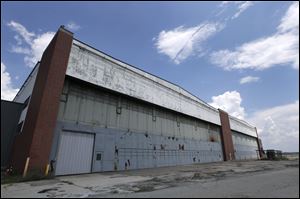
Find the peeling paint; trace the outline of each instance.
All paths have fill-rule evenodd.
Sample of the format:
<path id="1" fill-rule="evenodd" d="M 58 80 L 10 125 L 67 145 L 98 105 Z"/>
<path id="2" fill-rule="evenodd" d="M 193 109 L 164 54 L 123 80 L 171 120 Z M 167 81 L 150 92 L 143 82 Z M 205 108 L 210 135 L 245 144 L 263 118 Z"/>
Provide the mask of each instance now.
<path id="1" fill-rule="evenodd" d="M 93 84 L 131 96 L 157 105 L 201 119 L 215 124 L 220 125 L 220 120 L 218 110 L 205 103 L 178 86 L 131 66 L 106 55 L 74 39 L 73 42 L 66 74 L 73 77 L 89 82 Z M 234 130 L 256 137 L 255 128 L 243 122 L 237 120 L 231 117 L 230 122 Z"/>

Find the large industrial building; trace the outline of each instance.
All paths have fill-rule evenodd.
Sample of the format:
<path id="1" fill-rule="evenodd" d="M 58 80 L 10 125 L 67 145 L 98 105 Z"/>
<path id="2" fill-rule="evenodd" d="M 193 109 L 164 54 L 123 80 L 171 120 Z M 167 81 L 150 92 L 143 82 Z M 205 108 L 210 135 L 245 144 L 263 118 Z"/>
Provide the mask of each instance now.
<path id="1" fill-rule="evenodd" d="M 247 123 L 229 115 L 224 111 L 214 108 L 180 87 L 112 57 L 74 38 L 72 33 L 61 26 L 44 53 L 40 62 L 38 62 L 12 102 L 2 101 L 1 108 L 8 107 L 1 112 L 1 147 L 3 135 L 8 141 L 1 150 L 1 166 L 9 165 L 20 172 L 38 170 L 43 172 L 50 167 L 54 175 L 62 175 L 147 168 L 188 164 L 234 160 L 256 159 L 260 158 L 262 147 L 255 128 Z"/>

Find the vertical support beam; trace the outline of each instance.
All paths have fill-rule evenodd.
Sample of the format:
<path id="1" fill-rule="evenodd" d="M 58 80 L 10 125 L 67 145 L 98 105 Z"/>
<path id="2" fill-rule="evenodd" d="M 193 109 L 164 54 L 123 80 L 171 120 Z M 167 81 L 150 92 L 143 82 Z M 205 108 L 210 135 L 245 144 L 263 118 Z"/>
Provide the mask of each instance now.
<path id="1" fill-rule="evenodd" d="M 257 130 L 256 126 L 255 129 L 257 137 L 257 143 L 258 147 L 259 157 L 260 159 L 263 158 L 263 154 L 264 154 L 262 143 L 261 139 L 259 139 L 257 131 Z"/>
<path id="2" fill-rule="evenodd" d="M 73 34 L 62 27 L 61 26 L 44 52 L 40 64 L 34 87 L 32 92 L 31 99 L 23 129 L 20 135 L 16 137 L 14 149 L 14 153 L 12 156 L 12 164 L 15 169 L 19 171 L 24 167 L 27 157 L 30 157 L 30 161 L 28 167 L 29 171 L 33 169 L 43 172 L 49 161 L 49 157 L 51 149 L 54 129 L 56 124 L 59 106 L 59 100 L 62 92 L 69 56 L 71 50 L 73 38 Z"/>
<path id="3" fill-rule="evenodd" d="M 219 112 L 221 124 L 221 135 L 224 158 L 224 161 L 233 160 L 235 160 L 235 156 L 233 143 L 232 136 L 229 119 L 228 113 L 220 109 L 219 108 Z"/>

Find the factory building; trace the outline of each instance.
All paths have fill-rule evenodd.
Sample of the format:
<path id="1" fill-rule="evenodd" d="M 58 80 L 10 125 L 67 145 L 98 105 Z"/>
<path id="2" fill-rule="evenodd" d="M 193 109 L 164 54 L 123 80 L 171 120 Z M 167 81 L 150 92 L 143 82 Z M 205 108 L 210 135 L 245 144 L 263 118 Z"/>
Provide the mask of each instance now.
<path id="1" fill-rule="evenodd" d="M 7 163 L 20 172 L 37 170 L 44 171 L 50 168 L 54 175 L 63 175 L 148 168 L 220 161 L 254 159 L 260 158 L 262 147 L 261 142 L 256 133 L 256 128 L 243 121 L 229 115 L 225 111 L 214 108 L 182 88 L 176 85 L 121 61 L 106 54 L 74 38 L 72 33 L 61 26 L 44 52 L 40 62 L 38 62 L 14 99 L 15 106 L 16 129 L 9 134 L 14 135 L 9 157 Z M 1 130 L 1 140 L 5 130 Z"/>

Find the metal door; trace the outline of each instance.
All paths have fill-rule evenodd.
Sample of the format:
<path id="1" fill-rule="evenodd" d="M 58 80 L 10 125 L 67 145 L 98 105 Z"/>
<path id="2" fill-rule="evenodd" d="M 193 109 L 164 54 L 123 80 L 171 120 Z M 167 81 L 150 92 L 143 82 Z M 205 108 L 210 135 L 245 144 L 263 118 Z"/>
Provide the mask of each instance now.
<path id="1" fill-rule="evenodd" d="M 94 134 L 71 132 L 63 131 L 60 137 L 60 141 L 57 156 L 57 161 L 55 174 L 58 175 L 78 174 L 85 173 L 91 173 L 91 167 L 93 155 L 94 138 Z"/>
<path id="2" fill-rule="evenodd" d="M 96 151 L 95 154 L 94 158 L 95 160 L 94 166 L 95 166 L 98 172 L 101 171 L 103 171 L 103 151 Z"/>

